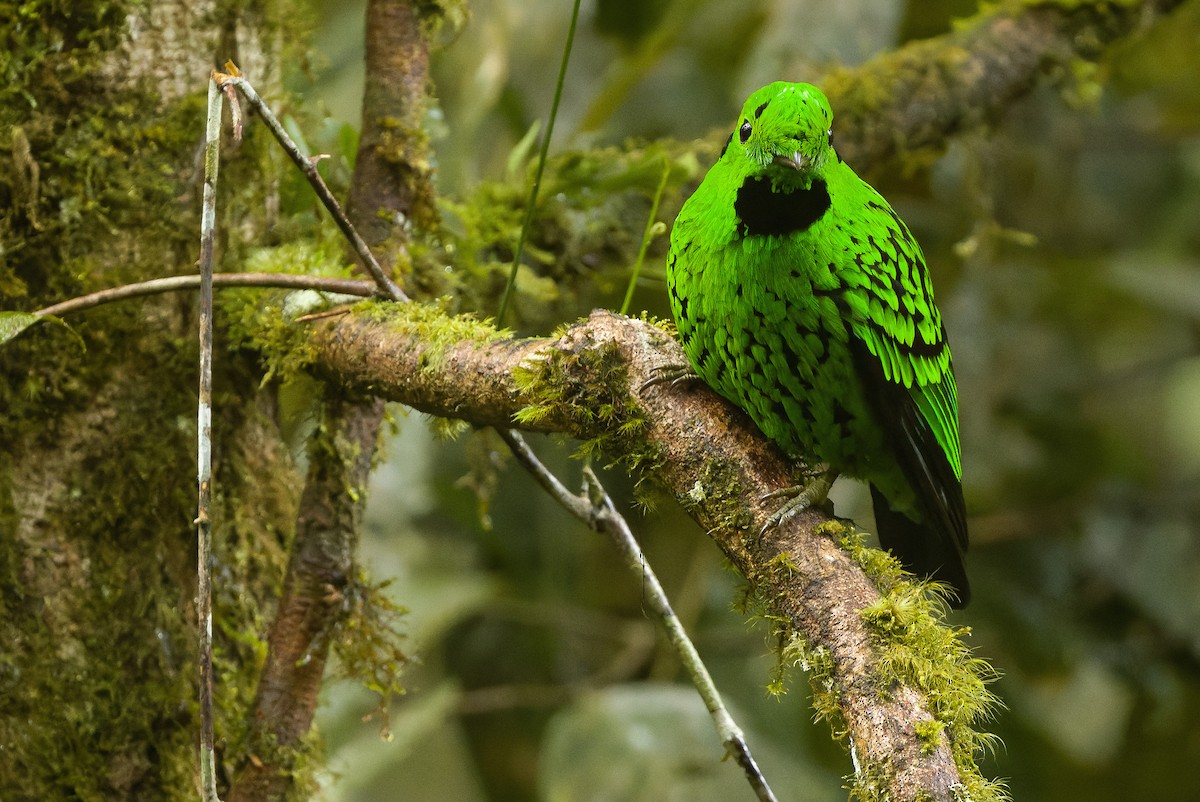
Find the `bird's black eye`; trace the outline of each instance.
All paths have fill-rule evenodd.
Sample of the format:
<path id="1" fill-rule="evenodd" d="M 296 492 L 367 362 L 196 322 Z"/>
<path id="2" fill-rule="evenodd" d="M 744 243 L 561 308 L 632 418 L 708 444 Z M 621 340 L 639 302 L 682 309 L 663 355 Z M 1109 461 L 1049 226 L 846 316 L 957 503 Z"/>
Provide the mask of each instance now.
<path id="1" fill-rule="evenodd" d="M 827 143 L 829 147 L 833 147 L 834 138 L 831 127 L 827 132 Z"/>
<path id="2" fill-rule="evenodd" d="M 747 120 L 741 124 L 739 131 L 739 139 L 742 144 L 745 144 L 749 138 L 752 132 L 752 124 Z"/>

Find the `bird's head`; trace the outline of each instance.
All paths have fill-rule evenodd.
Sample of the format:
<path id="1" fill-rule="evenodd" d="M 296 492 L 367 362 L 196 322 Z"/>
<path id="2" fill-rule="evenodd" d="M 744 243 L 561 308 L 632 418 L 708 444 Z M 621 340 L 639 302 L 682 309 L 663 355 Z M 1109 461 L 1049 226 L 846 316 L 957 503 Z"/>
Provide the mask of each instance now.
<path id="1" fill-rule="evenodd" d="M 831 141 L 832 110 L 824 94 L 814 86 L 804 83 L 775 82 L 756 91 L 747 100 L 726 150 L 740 149 L 733 155 L 746 157 L 754 171 L 788 183 L 798 177 L 806 186 L 812 176 L 820 174 L 828 157 L 832 154 Z"/>

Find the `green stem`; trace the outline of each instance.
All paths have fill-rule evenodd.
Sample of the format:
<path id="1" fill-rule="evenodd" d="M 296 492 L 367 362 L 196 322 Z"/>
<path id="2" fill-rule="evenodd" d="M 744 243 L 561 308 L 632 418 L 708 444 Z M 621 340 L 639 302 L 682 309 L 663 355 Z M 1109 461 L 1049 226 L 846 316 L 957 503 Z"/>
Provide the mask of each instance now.
<path id="1" fill-rule="evenodd" d="M 650 243 L 656 234 L 663 229 L 658 226 L 656 219 L 661 198 L 664 192 L 670 173 L 671 165 L 669 160 L 664 154 L 663 159 L 664 163 L 663 172 L 656 190 L 643 234 L 642 240 L 620 311 L 623 315 L 627 314 L 644 259 Z"/>
<path id="2" fill-rule="evenodd" d="M 580 0 L 575 0 L 557 81 L 548 123 L 542 142 L 535 176 L 513 260 L 509 278 L 504 291 L 496 318 L 496 326 L 500 327 L 505 316 L 516 279 L 528 231 L 531 225 L 552 135 L 565 81 L 565 75 L 574 39 L 580 7 Z"/>

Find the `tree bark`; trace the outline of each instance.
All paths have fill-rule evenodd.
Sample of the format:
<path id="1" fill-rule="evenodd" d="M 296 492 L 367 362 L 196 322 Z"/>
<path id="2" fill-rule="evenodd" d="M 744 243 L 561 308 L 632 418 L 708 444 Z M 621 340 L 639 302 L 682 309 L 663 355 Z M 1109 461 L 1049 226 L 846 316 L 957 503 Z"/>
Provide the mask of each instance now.
<path id="1" fill-rule="evenodd" d="M 835 112 L 839 154 L 866 175 L 878 175 L 901 168 L 913 159 L 928 160 L 944 151 L 952 139 L 996 122 L 1016 102 L 1046 80 L 1060 84 L 1083 81 L 1072 67 L 1101 58 L 1110 45 L 1148 26 L 1180 5 L 1183 0 L 1147 0 L 1143 2 L 1009 3 L 964 22 L 943 36 L 911 42 L 896 51 L 882 54 L 851 70 L 836 70 L 822 80 Z"/>
<path id="2" fill-rule="evenodd" d="M 229 802 L 244 802 L 285 798 L 298 782 L 303 788 L 307 772 L 297 773 L 317 705 L 331 641 L 346 612 L 356 578 L 354 556 L 367 483 L 384 409 L 383 400 L 347 403 L 333 398 L 326 405 L 320 434 L 310 451 L 310 465 L 297 516 L 297 528 L 279 607 L 268 634 L 268 658 L 259 682 L 250 729 L 250 747 L 244 767 L 228 796 Z"/>

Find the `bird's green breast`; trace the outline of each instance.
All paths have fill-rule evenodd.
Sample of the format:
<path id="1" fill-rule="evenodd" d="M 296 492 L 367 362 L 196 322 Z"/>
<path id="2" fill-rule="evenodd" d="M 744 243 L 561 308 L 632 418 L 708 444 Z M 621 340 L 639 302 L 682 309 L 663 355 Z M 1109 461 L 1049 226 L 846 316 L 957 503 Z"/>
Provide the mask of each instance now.
<path id="1" fill-rule="evenodd" d="M 828 207 L 806 225 L 784 233 L 760 233 L 745 201 L 738 207 L 740 183 L 718 163 L 682 209 L 673 231 L 668 276 L 673 310 L 686 351 L 698 374 L 722 395 L 748 412 L 759 428 L 788 454 L 813 457 L 853 476 L 875 479 L 874 461 L 884 452 L 883 435 L 868 410 L 849 345 L 854 307 L 870 302 L 847 273 L 855 269 L 850 232 L 861 225 L 842 210 L 858 200 L 835 169 L 825 186 L 802 188 L 801 192 L 828 192 Z M 816 200 L 779 198 L 796 207 L 820 208 Z M 884 481 L 895 494 L 906 495 L 898 478 Z M 787 225 L 771 218 L 765 225 L 770 232 Z"/>

